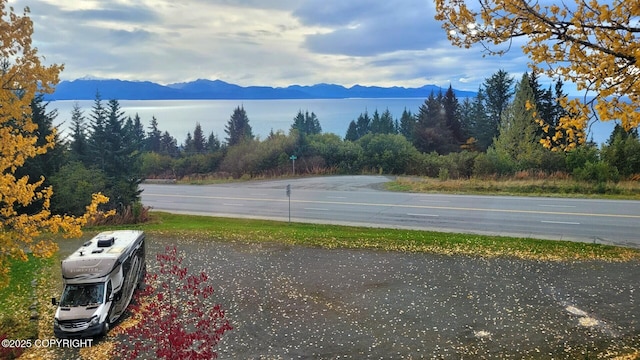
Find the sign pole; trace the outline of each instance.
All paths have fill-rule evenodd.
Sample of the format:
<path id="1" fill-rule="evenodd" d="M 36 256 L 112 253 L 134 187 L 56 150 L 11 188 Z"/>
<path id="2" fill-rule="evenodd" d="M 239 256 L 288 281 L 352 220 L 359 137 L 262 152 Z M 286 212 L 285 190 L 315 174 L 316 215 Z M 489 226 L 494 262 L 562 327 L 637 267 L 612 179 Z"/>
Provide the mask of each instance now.
<path id="1" fill-rule="evenodd" d="M 288 198 L 289 210 L 289 224 L 291 221 L 291 195 L 291 186 L 289 183 L 286 188 L 286 194 Z"/>
<path id="2" fill-rule="evenodd" d="M 291 161 L 292 159 L 292 171 L 294 177 L 295 175 L 295 161 L 297 158 L 297 156 L 295 155 L 291 155 L 290 158 Z"/>

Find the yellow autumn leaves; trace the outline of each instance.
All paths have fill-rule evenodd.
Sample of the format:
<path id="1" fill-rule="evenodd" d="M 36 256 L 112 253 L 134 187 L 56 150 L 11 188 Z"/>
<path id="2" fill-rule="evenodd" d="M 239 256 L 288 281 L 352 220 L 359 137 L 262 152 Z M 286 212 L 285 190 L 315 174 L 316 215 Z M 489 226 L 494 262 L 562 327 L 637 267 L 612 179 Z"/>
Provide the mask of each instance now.
<path id="1" fill-rule="evenodd" d="M 468 47 L 476 43 L 482 44 L 487 53 L 499 55 L 504 54 L 516 38 L 526 38 L 522 49 L 531 59 L 530 67 L 533 71 L 574 83 L 578 90 L 585 91 L 587 101 L 562 99 L 567 114 L 555 128 L 554 137 L 542 138 L 543 145 L 568 150 L 585 141 L 585 131 L 590 121 L 597 119 L 604 121 L 618 120 L 626 130 L 640 125 L 640 82 L 636 81 L 640 73 L 640 43 L 637 36 L 640 32 L 637 22 L 640 10 L 638 1 L 615 0 L 604 3 L 594 0 L 575 0 L 557 4 L 541 5 L 538 1 L 522 0 L 436 0 L 436 19 L 442 22 L 451 42 L 457 46 Z M 505 48 L 496 48 L 501 44 L 505 44 Z M 468 31 L 471 23 L 474 31 Z"/>
<path id="2" fill-rule="evenodd" d="M 44 178 L 31 179 L 27 176 L 16 177 L 16 172 L 28 159 L 44 153 L 54 146 L 54 135 L 47 137 L 44 145 L 38 145 L 37 125 L 32 122 L 30 103 L 38 92 L 51 92 L 58 81 L 58 76 L 64 67 L 60 65 L 43 66 L 31 41 L 34 26 L 28 15 L 28 9 L 21 15 L 16 14 L 7 4 L 7 0 L 0 0 L 0 256 L 0 286 L 6 285 L 8 271 L 7 262 L 10 258 L 26 260 L 26 253 L 31 252 L 37 256 L 50 256 L 58 249 L 50 239 L 43 238 L 44 234 L 61 232 L 68 237 L 76 237 L 81 235 L 81 229 L 89 219 L 98 213 L 98 206 L 109 199 L 99 193 L 94 195 L 85 215 L 78 217 L 52 215 L 49 209 L 53 189 L 43 187 Z M 31 207 L 28 213 L 24 209 L 35 204 L 37 209 Z"/>

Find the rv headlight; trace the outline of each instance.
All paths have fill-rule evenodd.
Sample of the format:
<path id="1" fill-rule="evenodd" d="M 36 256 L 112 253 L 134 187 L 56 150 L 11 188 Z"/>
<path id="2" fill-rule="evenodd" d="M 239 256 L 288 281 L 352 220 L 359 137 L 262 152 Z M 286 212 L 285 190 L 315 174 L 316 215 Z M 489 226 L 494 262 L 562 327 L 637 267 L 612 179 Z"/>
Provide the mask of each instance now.
<path id="1" fill-rule="evenodd" d="M 59 327 L 59 323 L 58 319 L 54 317 L 54 322 L 53 320 L 54 327 Z"/>
<path id="2" fill-rule="evenodd" d="M 98 316 L 93 316 L 89 322 L 88 325 L 90 327 L 98 324 L 99 323 L 99 319 Z"/>

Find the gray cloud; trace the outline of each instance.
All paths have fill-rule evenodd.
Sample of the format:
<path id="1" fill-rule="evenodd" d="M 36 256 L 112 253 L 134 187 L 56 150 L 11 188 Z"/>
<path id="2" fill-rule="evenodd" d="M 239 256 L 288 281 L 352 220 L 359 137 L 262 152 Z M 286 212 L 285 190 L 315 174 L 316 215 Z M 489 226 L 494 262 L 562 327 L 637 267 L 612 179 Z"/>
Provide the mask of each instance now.
<path id="1" fill-rule="evenodd" d="M 308 35 L 305 45 L 313 52 L 328 54 L 339 54 L 351 56 L 368 56 L 403 50 L 413 50 L 424 49 L 436 42 L 441 41 L 445 38 L 445 34 L 433 18 L 433 5 L 423 1 L 409 0 L 374 2 L 361 0 L 353 1 L 324 1 L 315 0 L 307 2 L 293 13 L 305 24 L 326 26 L 331 28 L 330 32 Z"/>
<path id="2" fill-rule="evenodd" d="M 98 21 L 107 21 L 131 23 L 139 24 L 157 21 L 159 18 L 157 14 L 153 9 L 141 6 L 118 4 L 112 4 L 107 8 L 84 10 L 62 11 L 63 14 L 71 18 L 79 19 L 85 22 Z"/>
<path id="3" fill-rule="evenodd" d="M 17 10 L 29 5 L 35 26 L 34 43 L 50 63 L 66 64 L 62 79 L 73 79 L 87 75 L 135 80 L 148 80 L 164 83 L 187 81 L 199 78 L 219 79 L 244 85 L 284 86 L 294 84 L 336 83 L 344 85 L 420 86 L 430 82 L 445 86 L 451 83 L 457 88 L 475 90 L 482 81 L 498 69 L 504 69 L 515 74 L 525 70 L 526 59 L 516 47 L 502 58 L 482 58 L 480 49 L 457 49 L 449 43 L 439 23 L 433 19 L 434 3 L 422 0 L 373 1 L 369 0 L 287 0 L 272 1 L 256 0 L 150 0 L 131 2 L 116 0 L 97 0 L 93 8 L 74 7 L 75 2 L 52 0 L 13 0 L 12 4 Z"/>

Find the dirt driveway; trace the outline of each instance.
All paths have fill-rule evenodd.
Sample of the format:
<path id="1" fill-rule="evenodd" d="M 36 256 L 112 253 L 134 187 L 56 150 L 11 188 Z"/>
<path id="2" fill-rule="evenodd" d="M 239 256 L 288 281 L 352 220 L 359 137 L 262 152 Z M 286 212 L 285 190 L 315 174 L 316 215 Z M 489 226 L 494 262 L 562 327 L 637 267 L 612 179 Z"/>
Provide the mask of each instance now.
<path id="1" fill-rule="evenodd" d="M 426 358 L 431 359 L 552 359 L 590 358 L 609 349 L 623 354 L 640 350 L 640 304 L 637 300 L 639 292 L 640 266 L 638 262 L 624 263 L 585 262 L 565 263 L 479 258 L 412 253 L 293 247 L 271 244 L 226 243 L 167 239 L 149 236 L 149 255 L 175 244 L 185 255 L 185 264 L 193 271 L 205 270 L 211 277 L 215 288 L 215 301 L 221 304 L 235 329 L 225 335 L 219 347 L 219 359 L 362 359 Z"/>

